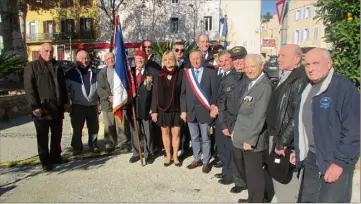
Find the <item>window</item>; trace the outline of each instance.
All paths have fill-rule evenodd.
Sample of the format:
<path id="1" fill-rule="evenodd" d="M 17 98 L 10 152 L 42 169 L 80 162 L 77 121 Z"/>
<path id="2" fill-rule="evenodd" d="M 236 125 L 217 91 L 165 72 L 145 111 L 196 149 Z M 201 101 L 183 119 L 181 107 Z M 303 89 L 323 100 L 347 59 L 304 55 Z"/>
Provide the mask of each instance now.
<path id="1" fill-rule="evenodd" d="M 73 0 L 61 0 L 60 2 L 60 6 L 64 8 L 68 7 L 72 7 L 73 5 Z"/>
<path id="2" fill-rule="evenodd" d="M 303 36 L 303 41 L 305 41 L 309 39 L 309 29 L 304 29 Z"/>
<path id="3" fill-rule="evenodd" d="M 172 3 L 178 3 L 178 0 L 172 0 Z"/>
<path id="4" fill-rule="evenodd" d="M 310 14 L 311 10 L 310 7 L 307 7 L 304 12 L 304 19 L 306 19 L 310 18 Z"/>
<path id="5" fill-rule="evenodd" d="M 92 0 L 80 0 L 80 5 L 83 6 L 91 6 L 92 4 Z"/>
<path id="6" fill-rule="evenodd" d="M 63 19 L 65 20 L 61 20 L 61 32 L 65 34 L 67 34 L 74 33 L 75 29 L 75 26 L 74 19 Z"/>
<path id="7" fill-rule="evenodd" d="M 301 10 L 296 10 L 295 15 L 295 21 L 296 21 L 300 20 L 301 14 Z"/>
<path id="8" fill-rule="evenodd" d="M 173 33 L 177 33 L 179 30 L 179 22 L 178 18 L 171 18 L 171 32 Z"/>
<path id="9" fill-rule="evenodd" d="M 56 29 L 55 22 L 56 21 L 44 21 L 43 23 L 43 27 L 44 39 L 52 39 L 54 32 L 55 34 L 55 27 Z"/>
<path id="10" fill-rule="evenodd" d="M 204 20 L 205 26 L 204 24 L 205 28 L 205 31 L 212 31 L 212 17 L 210 16 L 206 16 L 205 15 Z"/>
<path id="11" fill-rule="evenodd" d="M 90 37 L 90 40 L 93 36 L 93 32 L 92 34 L 93 28 L 93 19 L 91 18 L 80 18 L 80 33 L 81 37 L 86 38 L 84 39 L 89 39 Z"/>
<path id="12" fill-rule="evenodd" d="M 313 38 L 314 40 L 318 40 L 318 27 L 314 27 Z"/>
<path id="13" fill-rule="evenodd" d="M 319 8 L 317 7 L 314 8 L 315 13 L 315 17 L 319 15 Z"/>
<path id="14" fill-rule="evenodd" d="M 299 40 L 299 30 L 295 30 L 293 34 L 293 44 L 298 44 Z"/>

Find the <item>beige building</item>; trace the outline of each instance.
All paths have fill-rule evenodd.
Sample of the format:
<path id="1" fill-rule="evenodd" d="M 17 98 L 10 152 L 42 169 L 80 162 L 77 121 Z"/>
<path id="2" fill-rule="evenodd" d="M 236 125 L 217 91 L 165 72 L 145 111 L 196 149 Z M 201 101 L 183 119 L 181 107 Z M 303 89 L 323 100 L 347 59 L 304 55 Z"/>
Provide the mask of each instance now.
<path id="1" fill-rule="evenodd" d="M 270 56 L 278 55 L 278 52 L 281 45 L 280 26 L 277 14 L 276 14 L 268 22 L 265 21 L 261 22 L 261 42 L 260 40 L 261 46 L 261 53 L 266 59 Z"/>
<path id="2" fill-rule="evenodd" d="M 290 0 L 288 13 L 287 20 L 287 43 L 297 44 L 303 47 L 320 47 L 329 49 L 331 45 L 325 42 L 323 38 L 325 33 L 325 27 L 322 20 L 314 19 L 318 14 L 318 9 L 316 6 L 317 0 Z"/>

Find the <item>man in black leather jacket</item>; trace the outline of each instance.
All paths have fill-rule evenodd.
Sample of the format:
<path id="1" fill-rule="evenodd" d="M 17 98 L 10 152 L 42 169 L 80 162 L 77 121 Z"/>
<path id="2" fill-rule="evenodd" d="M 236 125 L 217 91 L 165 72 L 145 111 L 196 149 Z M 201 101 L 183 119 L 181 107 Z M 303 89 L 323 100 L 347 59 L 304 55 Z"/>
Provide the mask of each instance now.
<path id="1" fill-rule="evenodd" d="M 302 53 L 301 49 L 298 45 L 288 44 L 281 48 L 278 56 L 279 70 L 282 71 L 279 82 L 274 85 L 272 95 L 268 106 L 266 118 L 267 126 L 270 137 L 270 151 L 275 151 L 276 154 L 285 156 L 285 149 L 293 149 L 293 144 L 294 114 L 297 104 L 298 98 L 307 84 L 308 80 L 303 66 L 301 65 L 302 59 Z M 278 202 L 295 202 L 298 181 L 297 180 L 297 172 L 295 172 L 291 181 L 285 185 L 278 182 L 273 179 L 274 187 Z"/>

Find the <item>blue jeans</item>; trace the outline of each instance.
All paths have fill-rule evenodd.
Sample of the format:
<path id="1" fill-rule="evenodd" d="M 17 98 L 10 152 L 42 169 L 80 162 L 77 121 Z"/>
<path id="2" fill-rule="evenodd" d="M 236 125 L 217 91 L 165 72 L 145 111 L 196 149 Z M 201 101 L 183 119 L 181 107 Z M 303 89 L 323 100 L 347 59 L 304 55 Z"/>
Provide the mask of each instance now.
<path id="1" fill-rule="evenodd" d="M 353 171 L 349 172 L 343 172 L 339 178 L 335 183 L 326 183 L 323 176 L 319 174 L 319 169 L 316 163 L 316 155 L 309 151 L 306 158 L 304 162 L 305 169 L 304 170 L 304 174 L 303 183 L 301 189 L 301 203 L 306 203 L 310 202 L 315 203 L 350 203 L 352 193 L 352 189 Z"/>

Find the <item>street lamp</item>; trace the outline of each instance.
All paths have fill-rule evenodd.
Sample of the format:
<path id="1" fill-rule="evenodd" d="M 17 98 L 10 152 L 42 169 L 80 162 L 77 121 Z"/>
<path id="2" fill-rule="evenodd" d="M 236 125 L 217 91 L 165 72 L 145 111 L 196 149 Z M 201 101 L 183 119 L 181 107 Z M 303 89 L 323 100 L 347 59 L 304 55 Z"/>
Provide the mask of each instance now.
<path id="1" fill-rule="evenodd" d="M 196 42 L 196 36 L 195 32 L 196 28 L 196 10 L 193 4 L 189 4 L 187 5 L 193 9 L 193 18 L 194 16 L 193 28 L 194 42 Z"/>

